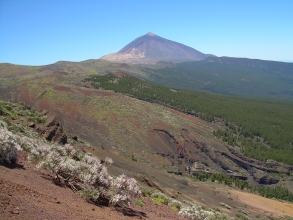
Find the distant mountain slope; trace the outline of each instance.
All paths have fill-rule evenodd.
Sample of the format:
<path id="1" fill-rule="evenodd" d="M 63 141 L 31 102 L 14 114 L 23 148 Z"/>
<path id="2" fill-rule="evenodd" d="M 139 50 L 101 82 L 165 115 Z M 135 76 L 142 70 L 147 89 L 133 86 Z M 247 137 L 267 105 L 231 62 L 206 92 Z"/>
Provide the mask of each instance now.
<path id="1" fill-rule="evenodd" d="M 31 66 L 17 65 L 6 63 L 0 63 L 0 88 L 4 87 L 18 83 L 26 82 L 36 78 L 46 76 L 54 73 L 58 74 L 63 73 L 67 74 L 71 74 L 70 80 L 74 80 L 74 76 L 93 75 L 105 74 L 111 72 L 123 71 L 124 72 L 131 73 L 139 77 L 148 78 L 146 74 L 135 66 L 122 63 L 115 63 L 104 60 L 98 60 L 92 59 L 90 60 L 86 60 L 81 62 L 59 61 L 53 64 L 46 65 L 42 66 Z"/>
<path id="2" fill-rule="evenodd" d="M 257 60 L 242 58 L 216 57 L 208 57 L 207 59 L 200 61 L 188 62 L 170 65 L 154 65 L 150 66 L 142 65 L 140 67 L 148 76 L 152 81 L 163 85 L 179 88 L 210 92 L 220 94 L 239 96 L 249 96 L 266 97 L 286 99 L 293 99 L 293 63 L 289 63 L 270 61 Z"/>
<path id="3" fill-rule="evenodd" d="M 25 82 L 35 78 L 58 72 L 65 72 L 74 76 L 97 75 L 102 75 L 108 73 L 124 72 L 133 76 L 167 86 L 221 94 L 237 96 L 248 96 L 287 99 L 293 100 L 293 63 L 269 61 L 241 58 L 219 57 L 209 57 L 204 60 L 191 62 L 175 63 L 163 61 L 150 65 L 141 64 L 137 65 L 122 63 L 115 63 L 104 60 L 88 60 L 81 62 L 75 62 L 61 61 L 53 64 L 42 66 L 25 66 L 9 64 L 4 63 L 0 64 L 0 87 L 12 85 L 16 83 Z M 72 76 L 70 80 L 76 79 Z"/>
<path id="4" fill-rule="evenodd" d="M 147 34 L 137 38 L 123 48 L 117 53 L 113 53 L 108 55 L 103 56 L 101 59 L 115 62 L 129 63 L 138 64 L 136 63 L 145 64 L 153 64 L 159 61 L 176 62 L 185 62 L 189 61 L 202 60 L 208 57 L 209 55 L 204 54 L 192 48 L 187 46 L 161 37 L 149 32 Z"/>

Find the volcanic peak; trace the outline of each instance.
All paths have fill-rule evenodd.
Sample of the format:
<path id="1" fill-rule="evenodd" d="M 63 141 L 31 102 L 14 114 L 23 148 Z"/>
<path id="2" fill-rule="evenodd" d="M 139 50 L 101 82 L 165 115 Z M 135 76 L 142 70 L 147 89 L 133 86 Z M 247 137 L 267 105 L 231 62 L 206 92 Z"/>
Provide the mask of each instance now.
<path id="1" fill-rule="evenodd" d="M 152 36 L 157 36 L 151 32 L 149 32 L 145 35 Z"/>
<path id="2" fill-rule="evenodd" d="M 118 53 L 114 53 L 103 56 L 101 59 L 116 62 L 122 63 L 141 64 L 154 64 L 160 61 L 169 62 L 173 62 L 177 63 L 184 62 L 200 60 L 206 59 L 209 55 L 204 54 L 192 48 L 177 42 L 172 41 L 161 37 L 152 33 L 153 32 L 148 32 L 147 34 L 139 37 L 134 40 L 121 49 Z"/>

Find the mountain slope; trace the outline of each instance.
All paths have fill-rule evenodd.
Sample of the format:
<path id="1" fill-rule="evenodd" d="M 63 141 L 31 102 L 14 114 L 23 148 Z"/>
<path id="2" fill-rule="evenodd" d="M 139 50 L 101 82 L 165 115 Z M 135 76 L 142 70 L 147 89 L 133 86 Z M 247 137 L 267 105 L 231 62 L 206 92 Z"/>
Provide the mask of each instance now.
<path id="1" fill-rule="evenodd" d="M 134 63 L 139 63 L 148 64 L 155 63 L 159 61 L 176 62 L 185 62 L 189 61 L 202 60 L 209 56 L 202 53 L 192 48 L 182 44 L 169 40 L 163 38 L 153 34 L 149 32 L 147 34 L 137 38 L 123 48 L 117 53 L 115 53 L 103 56 L 101 59 L 115 62 Z"/>
<path id="2" fill-rule="evenodd" d="M 239 58 L 217 57 L 208 57 L 205 60 L 181 63 L 159 62 L 153 65 L 137 65 L 122 63 L 116 63 L 104 60 L 88 60 L 80 62 L 73 62 L 63 61 L 48 65 L 42 66 L 25 66 L 9 64 L 0 64 L 0 88 L 17 83 L 28 81 L 36 77 L 42 77 L 55 72 L 56 73 L 64 72 L 73 76 L 96 75 L 102 75 L 107 73 L 124 72 L 133 76 L 163 85 L 175 88 L 181 88 L 199 91 L 236 96 L 248 96 L 285 99 L 293 100 L 293 63 L 289 63 Z M 67 79 L 71 81 L 76 77 L 72 77 Z"/>
<path id="3" fill-rule="evenodd" d="M 289 63 L 239 58 L 216 57 L 209 57 L 206 59 L 201 61 L 187 62 L 170 65 L 166 64 L 158 65 L 142 65 L 139 67 L 147 76 L 146 80 L 150 80 L 159 84 L 177 88 L 181 88 L 199 91 L 204 91 L 219 94 L 238 96 L 246 96 L 265 97 L 285 99 L 293 99 L 293 64 Z"/>
<path id="4" fill-rule="evenodd" d="M 227 191 L 213 195 L 213 189 L 190 179 L 185 169 L 188 164 L 196 168 L 203 169 L 207 168 L 211 171 L 224 173 L 228 170 L 237 171 L 241 177 L 246 176 L 250 181 L 254 181 L 249 171 L 257 172 L 260 177 L 279 169 L 271 167 L 284 165 L 276 163 L 267 163 L 244 157 L 234 151 L 223 142 L 218 140 L 213 134 L 214 130 L 218 129 L 219 125 L 206 122 L 192 116 L 184 114 L 164 106 L 143 101 L 110 91 L 106 91 L 101 88 L 97 90 L 82 87 L 82 82 L 78 85 L 71 83 L 83 78 L 72 74 L 61 72 L 52 72 L 21 83 L 11 83 L 9 87 L 1 87 L 0 96 L 24 102 L 36 109 L 54 112 L 57 118 L 66 130 L 73 134 L 83 143 L 89 143 L 85 149 L 91 153 L 100 157 L 110 156 L 115 162 L 111 169 L 112 174 L 124 173 L 130 176 L 135 176 L 140 181 L 151 185 L 156 189 L 162 190 L 170 196 L 178 197 L 183 200 L 205 202 L 207 206 L 226 210 L 218 203 L 224 203 L 231 207 L 236 204 L 229 213 L 234 216 L 238 211 L 238 207 L 246 208 L 243 204 L 227 198 Z M 107 81 L 117 87 L 123 78 L 119 78 L 124 74 L 119 73 L 117 79 Z M 150 87 L 140 84 L 140 89 L 147 89 Z M 281 167 L 281 172 L 285 171 L 286 167 Z M 182 177 L 173 174 L 186 174 Z M 256 214 L 251 210 L 251 217 Z M 174 94 L 177 90 L 171 90 Z M 289 185 L 292 181 L 287 181 Z"/>

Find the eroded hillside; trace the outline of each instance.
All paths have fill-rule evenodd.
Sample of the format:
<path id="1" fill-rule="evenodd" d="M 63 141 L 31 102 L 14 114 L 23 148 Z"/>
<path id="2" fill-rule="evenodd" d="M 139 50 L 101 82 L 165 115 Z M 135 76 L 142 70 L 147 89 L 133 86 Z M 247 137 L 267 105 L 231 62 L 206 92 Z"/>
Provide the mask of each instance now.
<path id="1" fill-rule="evenodd" d="M 292 173 L 292 167 L 277 162 L 267 163 L 245 157 L 239 152 L 220 141 L 213 135 L 213 131 L 219 128 L 217 124 L 210 123 L 157 104 L 147 102 L 133 98 L 111 91 L 100 90 L 67 84 L 73 79 L 71 75 L 62 72 L 60 73 L 53 73 L 39 79 L 35 79 L 19 85 L 2 89 L 2 96 L 24 102 L 39 111 L 48 111 L 54 113 L 66 130 L 88 142 L 94 147 L 106 149 L 148 167 L 179 174 L 187 172 L 190 166 L 190 172 L 201 170 L 224 173 L 248 180 L 252 183 L 261 182 L 261 178 L 268 178 L 275 183 L 280 180 L 272 177 L 267 177 L 268 173 Z"/>
<path id="2" fill-rule="evenodd" d="M 292 167 L 284 164 L 275 162 L 267 163 L 246 157 L 236 150 L 214 136 L 212 132 L 218 129 L 219 125 L 207 122 L 193 116 L 182 113 L 162 105 L 151 103 L 110 91 L 91 88 L 90 84 L 84 83 L 80 77 L 64 72 L 52 72 L 40 77 L 32 74 L 30 78 L 19 83 L 9 83 L 1 87 L 1 97 L 23 102 L 37 111 L 53 114 L 66 131 L 73 134 L 69 137 L 87 146 L 87 151 L 100 156 L 111 156 L 115 162 L 110 171 L 115 174 L 123 172 L 135 177 L 144 184 L 160 190 L 173 197 L 195 201 L 230 212 L 227 208 L 223 207 L 220 202 L 232 207 L 235 201 L 227 199 L 226 192 L 220 190 L 216 200 L 214 196 L 218 193 L 213 191 L 209 186 L 194 183 L 188 181 L 191 174 L 199 172 L 212 173 L 220 173 L 235 176 L 235 178 L 246 179 L 251 183 L 256 183 L 262 181 L 267 184 L 276 183 L 280 180 L 280 174 L 285 176 L 292 172 Z M 289 179 L 284 179 L 288 185 L 292 184 Z M 235 209 L 231 213 L 234 214 L 239 210 Z M 240 202 L 239 207 L 244 206 Z M 252 211 L 253 214 L 260 211 Z M 200 185 L 201 191 L 197 190 Z"/>

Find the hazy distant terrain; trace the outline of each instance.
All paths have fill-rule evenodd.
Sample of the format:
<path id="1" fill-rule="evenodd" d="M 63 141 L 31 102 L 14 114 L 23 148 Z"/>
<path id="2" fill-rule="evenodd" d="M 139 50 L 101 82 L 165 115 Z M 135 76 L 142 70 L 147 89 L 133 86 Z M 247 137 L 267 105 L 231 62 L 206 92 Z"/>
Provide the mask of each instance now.
<path id="1" fill-rule="evenodd" d="M 248 96 L 270 98 L 286 99 L 290 100 L 293 99 L 293 63 L 246 59 L 242 58 L 213 57 L 209 57 L 203 61 L 186 62 L 182 63 L 162 62 L 152 65 L 115 63 L 104 60 L 88 60 L 81 62 L 72 62 L 64 61 L 53 64 L 37 67 L 8 64 L 0 64 L 0 74 L 1 79 L 0 86 L 4 85 L 28 80 L 32 77 L 45 75 L 56 72 L 64 72 L 73 74 L 73 76 L 98 75 L 120 71 L 124 72 L 136 77 L 159 84 L 176 88 L 188 89 L 198 91 L 235 96 Z M 10 80 L 12 76 L 16 79 Z"/>
<path id="2" fill-rule="evenodd" d="M 151 66 L 140 66 L 139 68 L 144 71 L 153 82 L 172 87 L 189 89 L 199 91 L 204 91 L 213 93 L 237 96 L 245 96 L 266 97 L 286 99 L 293 99 L 293 63 L 257 60 L 241 58 L 215 57 L 209 57 L 206 59 L 201 61 L 187 62 L 176 64 L 165 64 L 163 63 Z"/>

